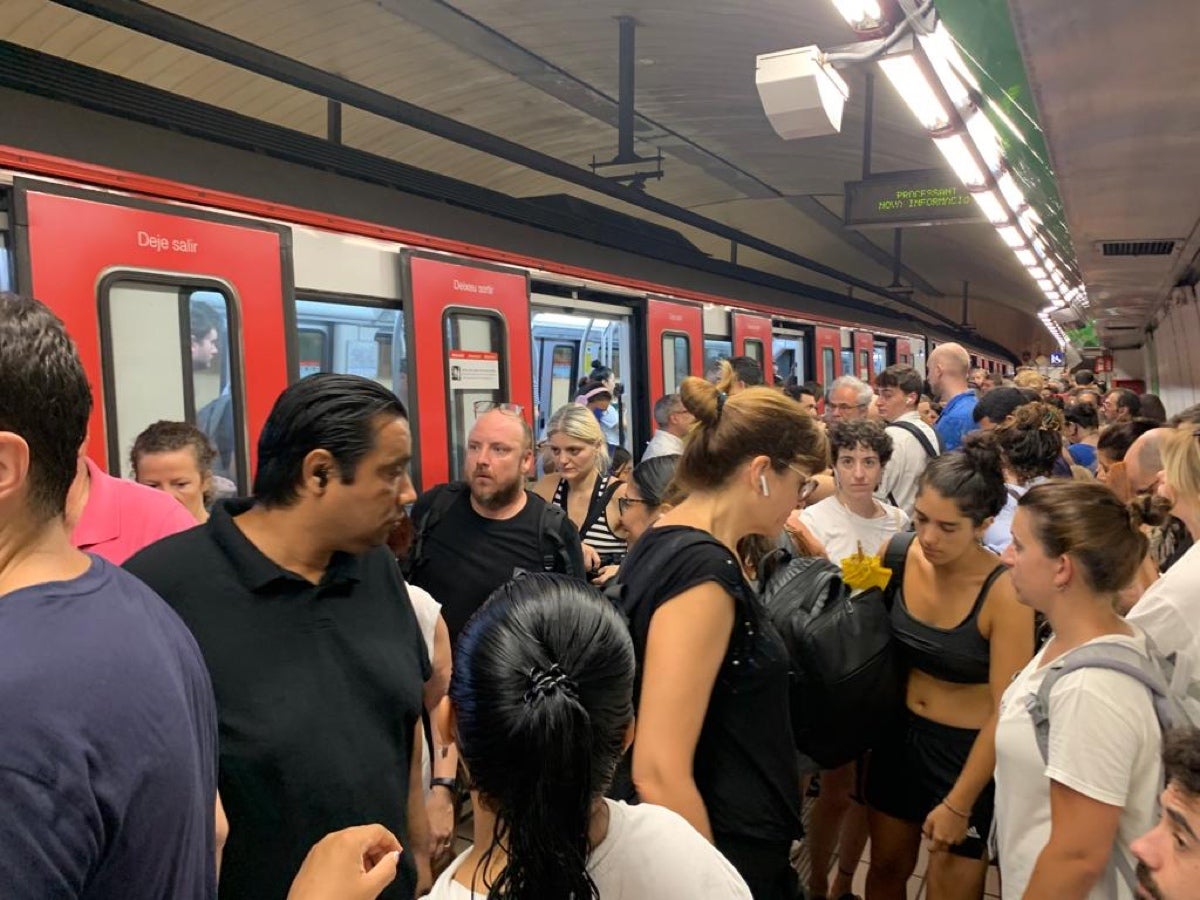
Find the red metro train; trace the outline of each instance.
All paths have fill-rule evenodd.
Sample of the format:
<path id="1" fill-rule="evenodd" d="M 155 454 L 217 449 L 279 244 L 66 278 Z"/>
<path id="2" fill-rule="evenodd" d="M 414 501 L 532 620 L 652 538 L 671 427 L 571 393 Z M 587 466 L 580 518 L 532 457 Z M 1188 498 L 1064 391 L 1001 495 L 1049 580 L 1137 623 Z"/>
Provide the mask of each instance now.
<path id="1" fill-rule="evenodd" d="M 246 491 L 258 433 L 276 396 L 291 381 L 316 371 L 341 371 L 375 378 L 397 392 L 410 407 L 417 455 L 414 480 L 426 488 L 459 472 L 465 440 L 479 400 L 521 404 L 535 427 L 574 395 L 575 384 L 596 359 L 611 367 L 628 389 L 623 396 L 626 446 L 640 448 L 649 437 L 651 403 L 719 355 L 748 355 L 764 362 L 768 377 L 828 382 L 847 371 L 869 380 L 888 363 L 903 362 L 922 368 L 929 343 L 924 335 L 884 330 L 643 282 L 379 225 L 0 146 L 0 195 L 11 213 L 0 217 L 0 238 L 13 244 L 12 273 L 0 253 L 0 281 L 38 297 L 56 310 L 72 333 L 97 394 L 87 451 L 113 474 L 128 474 L 128 451 L 136 434 L 158 418 L 196 422 L 215 440 L 222 471 Z M 997 371 L 1006 364 L 980 353 L 978 364 Z"/>

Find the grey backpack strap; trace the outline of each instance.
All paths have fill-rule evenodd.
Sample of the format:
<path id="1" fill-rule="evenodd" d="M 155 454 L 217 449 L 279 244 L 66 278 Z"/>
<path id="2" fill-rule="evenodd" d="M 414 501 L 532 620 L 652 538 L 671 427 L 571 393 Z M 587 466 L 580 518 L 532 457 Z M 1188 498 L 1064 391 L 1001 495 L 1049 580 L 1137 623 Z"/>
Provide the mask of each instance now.
<path id="1" fill-rule="evenodd" d="M 919 443 L 926 454 L 928 458 L 934 458 L 940 455 L 940 448 L 935 448 L 928 438 L 914 422 L 897 421 L 889 423 L 888 428 L 894 427 L 898 428 L 912 435 Z"/>
<path id="2" fill-rule="evenodd" d="M 1048 762 L 1050 731 L 1050 700 L 1052 691 L 1059 679 L 1072 672 L 1087 668 L 1106 669 L 1123 673 L 1143 684 L 1150 691 L 1155 711 L 1161 725 L 1169 725 L 1172 718 L 1167 695 L 1168 688 L 1160 672 L 1155 672 L 1145 657 L 1133 647 L 1124 644 L 1100 643 L 1078 648 L 1050 664 L 1037 693 L 1027 698 L 1027 708 L 1033 722 L 1038 750 L 1044 762 Z"/>

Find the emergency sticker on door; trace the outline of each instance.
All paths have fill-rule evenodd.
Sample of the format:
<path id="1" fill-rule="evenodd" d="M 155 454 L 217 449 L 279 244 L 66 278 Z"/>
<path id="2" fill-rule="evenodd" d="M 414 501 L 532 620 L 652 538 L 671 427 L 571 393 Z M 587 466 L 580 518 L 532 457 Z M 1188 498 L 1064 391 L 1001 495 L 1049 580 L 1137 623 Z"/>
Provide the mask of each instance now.
<path id="1" fill-rule="evenodd" d="M 500 390 L 499 355 L 493 352 L 450 350 L 448 361 L 451 390 L 483 391 Z"/>

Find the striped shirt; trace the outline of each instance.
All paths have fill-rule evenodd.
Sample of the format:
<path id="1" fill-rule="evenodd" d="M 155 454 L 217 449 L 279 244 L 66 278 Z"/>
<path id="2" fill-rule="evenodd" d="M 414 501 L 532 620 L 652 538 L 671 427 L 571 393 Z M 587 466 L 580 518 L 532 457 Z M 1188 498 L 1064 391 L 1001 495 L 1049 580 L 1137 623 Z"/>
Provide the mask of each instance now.
<path id="1" fill-rule="evenodd" d="M 581 540 L 592 547 L 601 557 L 604 564 L 619 562 L 627 553 L 627 544 L 613 532 L 607 518 L 607 508 L 610 495 L 608 488 L 611 482 L 610 475 L 599 475 L 596 480 L 585 519 L 584 524 L 586 528 L 581 534 Z M 568 512 L 569 482 L 561 476 L 553 497 L 553 503 Z"/>

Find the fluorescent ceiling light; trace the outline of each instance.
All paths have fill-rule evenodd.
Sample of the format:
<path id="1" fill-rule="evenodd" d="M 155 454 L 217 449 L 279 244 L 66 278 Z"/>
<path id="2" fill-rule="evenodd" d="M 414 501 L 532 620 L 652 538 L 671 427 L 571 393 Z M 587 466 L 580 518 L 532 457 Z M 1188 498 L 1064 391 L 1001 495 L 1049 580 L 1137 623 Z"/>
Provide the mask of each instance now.
<path id="1" fill-rule="evenodd" d="M 1016 249 L 1014 252 L 1020 262 L 1027 267 L 1032 267 L 1037 265 L 1037 259 L 1031 250 L 1025 249 Z"/>
<path id="2" fill-rule="evenodd" d="M 959 75 L 951 61 L 951 57 L 961 61 L 945 27 L 940 24 L 933 35 L 921 35 L 918 39 L 936 74 L 954 104 L 960 108 L 964 108 L 970 100 L 968 86 Z"/>
<path id="3" fill-rule="evenodd" d="M 997 228 L 997 230 L 1007 246 L 1014 249 L 1026 247 L 1025 238 L 1015 226 L 1009 225 L 1002 225 Z"/>
<path id="4" fill-rule="evenodd" d="M 849 25 L 856 30 L 870 30 L 880 27 L 883 21 L 883 14 L 879 4 L 876 0 L 833 0 L 834 5 Z"/>
<path id="5" fill-rule="evenodd" d="M 906 53 L 883 58 L 879 62 L 880 67 L 922 125 L 927 131 L 937 131 L 949 126 L 951 116 L 931 86 L 913 54 Z"/>
<path id="6" fill-rule="evenodd" d="M 1027 270 L 1034 279 L 1036 281 L 1047 280 L 1048 284 L 1048 277 L 1044 269 L 1039 266 L 1034 266 L 1030 267 L 1027 267 Z"/>
<path id="7" fill-rule="evenodd" d="M 981 209 L 988 221 L 997 226 L 1010 223 L 1009 214 L 992 190 L 973 192 L 972 196 Z"/>
<path id="8" fill-rule="evenodd" d="M 999 138 L 994 128 L 982 111 L 977 110 L 966 120 L 966 126 L 971 138 L 991 172 L 998 172 L 1002 165 L 1002 156 Z"/>
<path id="9" fill-rule="evenodd" d="M 986 176 L 979 168 L 974 159 L 964 138 L 959 134 L 952 134 L 945 137 L 934 137 L 934 144 L 942 154 L 961 181 L 969 188 L 978 188 L 986 185 Z"/>
<path id="10" fill-rule="evenodd" d="M 1021 190 L 1011 172 L 1004 172 L 997 180 L 998 187 L 1011 209 L 1015 211 L 1019 210 L 1026 205 L 1026 200 Z"/>
<path id="11" fill-rule="evenodd" d="M 1047 279 L 1036 279 L 1036 282 L 1039 288 L 1043 290 L 1043 292 L 1053 292 L 1054 288 L 1053 283 Z"/>

